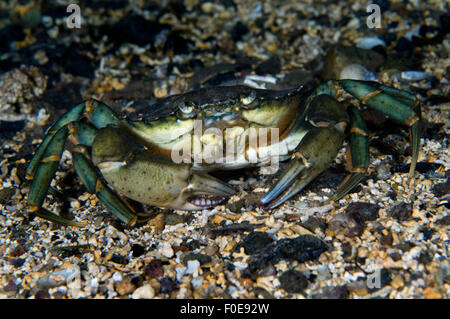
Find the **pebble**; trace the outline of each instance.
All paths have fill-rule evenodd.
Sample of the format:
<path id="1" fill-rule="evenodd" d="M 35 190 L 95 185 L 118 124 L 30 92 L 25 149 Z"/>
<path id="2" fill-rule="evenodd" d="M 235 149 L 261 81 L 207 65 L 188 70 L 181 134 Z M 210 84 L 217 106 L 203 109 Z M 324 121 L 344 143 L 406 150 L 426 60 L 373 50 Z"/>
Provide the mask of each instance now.
<path id="1" fill-rule="evenodd" d="M 362 224 L 368 221 L 372 221 L 376 220 L 379 216 L 378 211 L 380 207 L 376 204 L 361 202 L 353 202 L 348 205 L 345 211 L 350 217 L 360 224 Z"/>
<path id="2" fill-rule="evenodd" d="M 396 219 L 400 221 L 405 221 L 411 218 L 412 214 L 412 204 L 403 202 L 398 204 L 393 207 L 390 213 L 391 216 Z"/>
<path id="3" fill-rule="evenodd" d="M 296 260 L 299 262 L 303 262 L 317 259 L 322 253 L 328 249 L 328 247 L 323 241 L 316 237 L 311 235 L 301 235 L 297 237 L 279 240 L 269 245 L 251 256 L 248 260 L 248 269 L 252 272 L 265 268 L 269 263 L 276 263 L 281 260 Z"/>
<path id="4" fill-rule="evenodd" d="M 450 194 L 450 179 L 447 179 L 447 181 L 442 183 L 438 183 L 433 186 L 432 188 L 432 192 L 433 192 L 435 196 L 439 198 L 444 196 Z"/>
<path id="5" fill-rule="evenodd" d="M 193 260 L 198 260 L 202 266 L 203 265 L 208 263 L 212 260 L 211 256 L 203 254 L 197 253 L 189 253 L 191 254 L 186 254 L 183 258 L 183 263 L 186 264 L 187 264 L 188 261 Z"/>
<path id="6" fill-rule="evenodd" d="M 308 286 L 308 281 L 304 274 L 296 270 L 290 270 L 283 272 L 279 278 L 281 288 L 290 293 L 302 293 Z"/>
<path id="7" fill-rule="evenodd" d="M 131 248 L 132 252 L 132 256 L 134 257 L 138 257 L 144 254 L 145 252 L 145 248 L 141 245 L 137 244 L 133 244 Z"/>
<path id="8" fill-rule="evenodd" d="M 328 286 L 323 288 L 323 292 L 320 294 L 313 295 L 313 299 L 344 299 L 348 298 L 349 294 L 349 292 L 346 286 L 344 285 L 342 286 Z"/>
<path id="9" fill-rule="evenodd" d="M 164 242 L 161 248 L 160 249 L 161 254 L 165 257 L 170 258 L 174 255 L 174 251 L 171 246 L 169 242 Z"/>
<path id="10" fill-rule="evenodd" d="M 185 273 L 186 275 L 190 275 L 195 273 L 200 266 L 200 262 L 197 260 L 191 260 L 187 261 L 187 269 Z"/>
<path id="11" fill-rule="evenodd" d="M 151 285 L 147 284 L 143 286 L 136 289 L 131 296 L 131 298 L 136 299 L 150 299 L 154 297 L 155 296 L 155 292 L 153 287 Z"/>
<path id="12" fill-rule="evenodd" d="M 177 267 L 175 270 L 176 274 L 176 278 L 178 282 L 182 282 L 183 276 L 185 275 L 188 268 L 186 267 Z"/>
<path id="13" fill-rule="evenodd" d="M 176 287 L 176 283 L 169 277 L 164 277 L 159 280 L 160 285 L 160 289 L 161 293 L 168 293 L 170 294 Z"/>
<path id="14" fill-rule="evenodd" d="M 273 239 L 267 233 L 263 232 L 251 232 L 250 234 L 245 237 L 239 245 L 238 247 L 243 247 L 246 254 L 250 255 L 255 253 L 259 251 L 267 246 L 273 242 Z"/>
<path id="15" fill-rule="evenodd" d="M 164 271 L 163 269 L 160 261 L 156 259 L 154 259 L 144 267 L 144 275 L 148 278 L 162 277 L 164 275 Z"/>
<path id="16" fill-rule="evenodd" d="M 65 284 L 67 284 L 77 278 L 80 274 L 80 268 L 76 265 L 72 265 L 63 269 L 49 273 L 40 278 L 37 283 L 40 286 L 46 288 L 56 287 Z"/>
<path id="17" fill-rule="evenodd" d="M 375 167 L 375 169 L 377 174 L 377 178 L 381 180 L 386 180 L 390 178 L 392 176 L 391 169 L 390 165 L 386 164 L 387 163 L 383 163 Z"/>

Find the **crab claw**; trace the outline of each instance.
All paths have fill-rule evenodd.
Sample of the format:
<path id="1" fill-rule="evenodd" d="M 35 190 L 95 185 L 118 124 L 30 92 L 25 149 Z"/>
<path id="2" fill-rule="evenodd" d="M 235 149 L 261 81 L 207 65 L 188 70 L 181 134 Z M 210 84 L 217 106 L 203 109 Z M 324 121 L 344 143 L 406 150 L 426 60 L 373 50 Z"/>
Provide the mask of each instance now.
<path id="1" fill-rule="evenodd" d="M 293 158 L 279 180 L 260 200 L 259 205 L 268 209 L 272 209 L 280 205 L 299 192 L 328 166 L 334 158 L 339 150 L 342 144 L 344 136 L 344 128 L 340 125 L 325 127 L 317 127 L 309 131 L 306 136 L 302 140 L 293 156 Z"/>
<path id="2" fill-rule="evenodd" d="M 189 184 L 175 201 L 170 205 L 174 208 L 185 210 L 199 210 L 215 206 L 221 203 L 226 198 L 234 194 L 234 190 L 225 183 L 205 173 L 193 172 L 190 179 Z"/>

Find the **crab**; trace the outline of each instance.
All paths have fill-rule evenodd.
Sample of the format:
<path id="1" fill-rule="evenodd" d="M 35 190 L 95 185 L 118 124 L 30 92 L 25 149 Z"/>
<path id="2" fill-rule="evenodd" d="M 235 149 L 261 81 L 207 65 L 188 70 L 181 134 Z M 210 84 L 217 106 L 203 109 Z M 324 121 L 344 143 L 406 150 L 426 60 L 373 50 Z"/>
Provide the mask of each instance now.
<path id="1" fill-rule="evenodd" d="M 47 194 L 55 191 L 50 185 L 68 139 L 75 144 L 71 151 L 74 170 L 89 192 L 95 194 L 111 213 L 127 225 L 134 225 L 145 213 L 137 212 L 124 197 L 149 205 L 180 210 L 200 210 L 216 206 L 235 193 L 229 185 L 207 173 L 216 170 L 231 170 L 243 167 L 269 165 L 275 157 L 281 161 L 289 160 L 279 179 L 260 200 L 259 205 L 266 209 L 274 209 L 298 193 L 330 165 L 343 145 L 344 140 L 349 134 L 349 145 L 347 149 L 348 175 L 329 199 L 336 202 L 358 184 L 367 173 L 369 162 L 368 132 L 358 106 L 336 100 L 345 92 L 369 107 L 380 111 L 399 124 L 409 127 L 412 153 L 409 175 L 413 175 L 418 157 L 419 141 L 420 103 L 413 94 L 374 82 L 351 80 L 332 80 L 311 88 L 303 87 L 287 90 L 269 90 L 240 86 L 210 87 L 164 98 L 147 108 L 134 120 L 116 115 L 112 109 L 102 102 L 91 99 L 74 106 L 46 131 L 46 135 L 27 168 L 27 178 L 32 179 L 28 199 L 28 211 L 48 220 L 70 226 L 79 226 L 84 224 L 54 213 L 42 206 Z M 204 147 L 211 149 L 210 156 L 199 156 Z M 230 158 L 230 148 L 235 156 Z M 218 130 L 226 134 L 214 134 Z"/>

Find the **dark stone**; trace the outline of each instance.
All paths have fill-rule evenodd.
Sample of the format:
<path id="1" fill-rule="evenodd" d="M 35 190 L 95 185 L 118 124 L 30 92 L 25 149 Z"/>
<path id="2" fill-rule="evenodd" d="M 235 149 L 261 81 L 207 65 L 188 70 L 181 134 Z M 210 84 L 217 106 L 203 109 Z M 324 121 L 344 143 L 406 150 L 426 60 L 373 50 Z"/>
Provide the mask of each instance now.
<path id="1" fill-rule="evenodd" d="M 442 183 L 435 184 L 432 188 L 432 190 L 433 194 L 437 197 L 442 197 L 450 193 L 450 179 L 447 179 L 447 181 Z"/>
<path id="2" fill-rule="evenodd" d="M 132 252 L 132 256 L 134 257 L 138 257 L 144 254 L 145 253 L 145 249 L 142 245 L 138 244 L 133 244 L 131 248 Z"/>
<path id="3" fill-rule="evenodd" d="M 117 254 L 114 253 L 111 259 L 111 261 L 119 264 L 126 265 L 128 262 L 128 258 L 127 260 L 126 256 L 121 255 Z"/>
<path id="4" fill-rule="evenodd" d="M 203 245 L 202 244 L 199 240 L 194 239 L 190 241 L 185 245 L 190 249 L 188 250 L 194 250 L 199 248 Z"/>
<path id="5" fill-rule="evenodd" d="M 15 189 L 11 187 L 12 188 L 5 188 L 0 190 L 0 203 L 5 205 L 6 204 L 10 203 L 12 201 L 12 197 L 15 193 Z"/>
<path id="6" fill-rule="evenodd" d="M 36 292 L 35 297 L 37 299 L 50 299 L 50 296 L 48 292 L 44 290 L 40 290 Z"/>
<path id="7" fill-rule="evenodd" d="M 242 39 L 243 36 L 249 32 L 249 30 L 247 26 L 245 25 L 240 21 L 238 21 L 234 26 L 231 31 L 231 35 L 234 41 L 236 42 Z"/>
<path id="8" fill-rule="evenodd" d="M 406 203 L 402 203 L 398 204 L 393 207 L 390 213 L 391 217 L 392 217 L 400 221 L 404 221 L 410 219 L 412 215 L 412 204 Z"/>
<path id="9" fill-rule="evenodd" d="M 178 224 L 183 223 L 186 221 L 186 217 L 178 214 L 174 213 L 171 212 L 164 215 L 164 221 L 165 225 L 174 225 Z"/>
<path id="10" fill-rule="evenodd" d="M 25 262 L 25 259 L 23 258 L 15 258 L 11 260 L 11 264 L 16 268 L 18 268 L 22 266 Z"/>
<path id="11" fill-rule="evenodd" d="M 271 244 L 251 256 L 248 261 L 248 268 L 250 272 L 255 272 L 261 269 L 263 269 L 271 263 L 274 264 L 281 260 L 296 260 L 299 262 L 303 262 L 317 259 L 322 253 L 328 249 L 328 247 L 323 241 L 316 237 L 311 235 L 302 235 L 295 238 L 286 239 L 282 239 Z"/>
<path id="12" fill-rule="evenodd" d="M 402 257 L 403 256 L 399 253 L 397 252 L 393 252 L 388 255 L 394 260 L 392 261 L 399 261 Z"/>
<path id="13" fill-rule="evenodd" d="M 212 258 L 209 256 L 204 254 L 196 253 L 192 253 L 185 255 L 183 258 L 183 263 L 186 264 L 187 264 L 188 261 L 193 260 L 198 260 L 201 265 L 211 262 Z"/>
<path id="14" fill-rule="evenodd" d="M 345 285 L 341 286 L 333 287 L 328 286 L 323 288 L 323 292 L 312 296 L 313 299 L 347 299 L 349 295 L 349 291 Z"/>
<path id="15" fill-rule="evenodd" d="M 300 223 L 301 226 L 313 232 L 318 228 L 322 231 L 323 231 L 327 228 L 327 224 L 324 219 L 312 216 L 307 221 Z"/>
<path id="16" fill-rule="evenodd" d="M 241 209 L 244 208 L 248 210 L 252 210 L 256 204 L 257 204 L 261 197 L 261 194 L 255 193 L 251 193 L 249 194 L 243 198 L 236 201 L 232 203 L 227 203 L 226 206 L 229 210 L 236 213 L 240 212 Z"/>
<path id="17" fill-rule="evenodd" d="M 345 212 L 358 223 L 362 224 L 367 221 L 372 221 L 376 220 L 379 216 L 378 211 L 380 207 L 376 204 L 361 202 L 354 202 L 348 205 Z"/>
<path id="18" fill-rule="evenodd" d="M 258 65 L 255 69 L 256 73 L 261 75 L 270 74 L 278 74 L 281 70 L 281 62 L 279 57 L 275 56 L 274 56 L 264 61 Z"/>
<path id="19" fill-rule="evenodd" d="M 401 243 L 394 246 L 394 248 L 397 248 L 403 251 L 403 252 L 407 252 L 412 249 L 412 248 L 416 246 L 412 243 L 410 242 L 403 242 L 405 243 Z"/>
<path id="20" fill-rule="evenodd" d="M 382 235 L 380 238 L 380 244 L 384 245 L 385 246 L 391 246 L 393 243 L 393 237 L 391 232 L 390 232 L 386 235 Z"/>
<path id="21" fill-rule="evenodd" d="M 268 245 L 270 245 L 273 241 L 273 240 L 267 233 L 263 232 L 252 232 L 247 236 L 246 236 L 240 244 L 236 247 L 238 251 L 240 247 L 244 247 L 244 249 L 245 253 L 249 255 L 254 254 L 263 249 Z"/>
<path id="22" fill-rule="evenodd" d="M 162 277 L 164 273 L 164 271 L 162 267 L 161 261 L 157 259 L 154 259 L 148 264 L 144 267 L 144 275 L 148 278 Z"/>
<path id="23" fill-rule="evenodd" d="M 304 289 L 308 287 L 308 281 L 306 277 L 300 272 L 296 270 L 288 270 L 281 274 L 279 278 L 281 288 L 290 293 L 302 293 Z"/>
<path id="24" fill-rule="evenodd" d="M 428 251 L 422 251 L 419 256 L 418 258 L 419 262 L 425 265 L 426 265 L 433 261 L 433 254 Z"/>
<path id="25" fill-rule="evenodd" d="M 342 256 L 344 259 L 352 256 L 352 245 L 349 243 L 343 243 L 341 247 L 342 251 Z"/>
<path id="26" fill-rule="evenodd" d="M 6 292 L 13 292 L 17 293 L 19 289 L 18 285 L 12 280 L 10 280 L 7 285 L 3 287 L 3 291 Z"/>
<path id="27" fill-rule="evenodd" d="M 173 279 L 169 277 L 164 277 L 159 280 L 160 286 L 160 292 L 163 293 L 171 293 L 177 286 Z"/>
<path id="28" fill-rule="evenodd" d="M 437 224 L 446 226 L 450 225 L 450 215 L 447 215 L 440 219 L 435 222 Z"/>

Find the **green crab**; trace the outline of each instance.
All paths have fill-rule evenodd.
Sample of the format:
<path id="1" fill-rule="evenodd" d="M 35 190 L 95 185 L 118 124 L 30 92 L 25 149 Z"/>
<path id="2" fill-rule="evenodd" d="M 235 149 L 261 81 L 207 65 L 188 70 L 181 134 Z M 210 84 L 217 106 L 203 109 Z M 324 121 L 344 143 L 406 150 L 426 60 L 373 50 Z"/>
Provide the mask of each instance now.
<path id="1" fill-rule="evenodd" d="M 398 123 L 409 127 L 412 152 L 410 175 L 414 173 L 419 151 L 419 135 L 420 103 L 411 93 L 372 82 L 352 80 L 337 80 L 324 83 L 313 89 L 304 87 L 282 91 L 255 89 L 247 86 L 219 87 L 206 88 L 162 99 L 141 113 L 137 120 L 120 118 L 104 103 L 94 100 L 89 100 L 73 107 L 48 129 L 44 139 L 27 168 L 27 177 L 32 179 L 28 200 L 28 210 L 42 218 L 67 225 L 78 226 L 82 224 L 50 212 L 42 206 L 47 193 L 55 191 L 50 185 L 68 138 L 76 145 L 71 152 L 73 165 L 78 177 L 90 193 L 94 193 L 110 212 L 126 224 L 133 225 L 142 214 L 134 210 L 123 197 L 154 206 L 185 210 L 198 210 L 215 206 L 234 193 L 232 188 L 220 180 L 209 175 L 208 171 L 233 169 L 258 165 L 268 165 L 273 158 L 290 161 L 279 180 L 261 199 L 259 205 L 269 209 L 275 208 L 296 194 L 329 166 L 341 148 L 346 135 L 350 135 L 348 151 L 348 169 L 350 173 L 330 199 L 336 201 L 348 193 L 366 174 L 369 162 L 368 132 L 358 107 L 336 100 L 345 91 L 369 107 L 380 111 Z M 199 157 L 198 147 L 210 147 L 215 160 Z M 236 145 L 242 145 L 241 152 L 230 160 L 228 150 L 237 151 Z M 225 135 L 214 134 L 210 131 L 225 130 Z M 251 143 L 252 135 L 256 130 L 256 143 Z M 180 150 L 188 150 L 179 157 Z"/>

